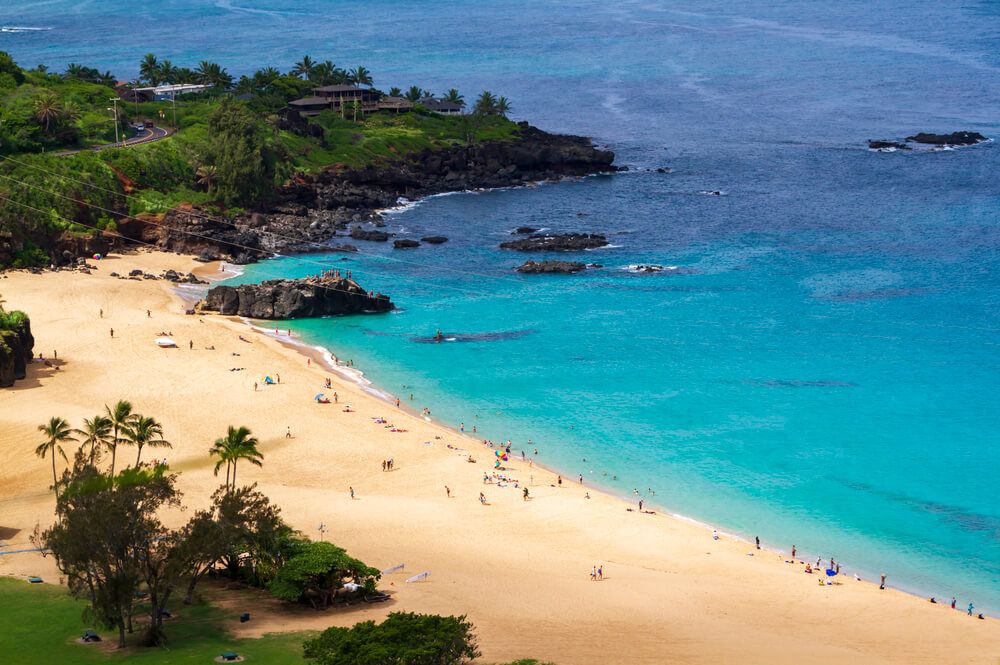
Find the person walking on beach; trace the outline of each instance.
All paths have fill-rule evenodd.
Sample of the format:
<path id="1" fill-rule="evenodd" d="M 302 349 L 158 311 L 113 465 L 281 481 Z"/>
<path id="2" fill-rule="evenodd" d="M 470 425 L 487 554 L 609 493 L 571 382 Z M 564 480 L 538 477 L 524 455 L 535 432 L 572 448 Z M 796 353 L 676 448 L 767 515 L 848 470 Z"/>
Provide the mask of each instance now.
<path id="1" fill-rule="evenodd" d="M 103 318 L 103 308 L 100 308 L 99 311 L 99 318 Z"/>
<path id="2" fill-rule="evenodd" d="M 486 505 L 486 499 L 485 495 L 481 492 L 479 494 L 479 500 L 482 505 Z"/>
<path id="3" fill-rule="evenodd" d="M 527 487 L 523 487 L 523 501 L 527 501 L 529 497 L 529 491 Z"/>
<path id="4" fill-rule="evenodd" d="M 968 617 L 973 615 L 974 606 L 972 602 L 969 602 L 967 610 Z"/>
<path id="5" fill-rule="evenodd" d="M 597 578 L 599 581 L 603 580 L 603 564 L 602 564 L 598 566 L 597 573 Z"/>
<path id="6" fill-rule="evenodd" d="M 193 340 L 189 340 L 189 350 L 193 350 Z"/>
<path id="7" fill-rule="evenodd" d="M 114 330 L 112 327 L 110 330 L 110 337 L 113 338 L 114 336 Z"/>
<path id="8" fill-rule="evenodd" d="M 460 432 L 464 433 L 464 422 L 461 422 L 460 425 Z"/>
<path id="9" fill-rule="evenodd" d="M 560 474 L 557 478 L 557 483 L 560 488 L 561 488 L 562 484 L 562 479 Z"/>
<path id="10" fill-rule="evenodd" d="M 451 498 L 450 489 L 450 487 L 446 485 L 445 486 L 446 494 L 447 498 Z"/>
<path id="11" fill-rule="evenodd" d="M 398 409 L 400 406 L 400 399 L 397 397 L 395 401 L 395 404 Z"/>
<path id="12" fill-rule="evenodd" d="M 277 374 L 276 372 L 276 380 L 277 384 L 279 384 L 281 383 L 280 374 Z"/>
<path id="13" fill-rule="evenodd" d="M 719 540 L 719 535 L 717 530 L 715 529 L 713 529 L 712 536 L 713 540 L 715 540 L 715 541 Z"/>
<path id="14" fill-rule="evenodd" d="M 348 488 L 350 489 L 349 490 L 351 499 L 354 500 L 355 498 L 355 492 L 352 486 Z"/>
<path id="15" fill-rule="evenodd" d="M 957 602 L 955 597 L 952 597 L 950 605 L 951 609 L 956 609 Z"/>
<path id="16" fill-rule="evenodd" d="M 885 588 L 886 576 L 885 572 L 880 575 L 880 585 L 879 589 L 882 590 L 886 589 Z"/>
<path id="17" fill-rule="evenodd" d="M 643 501 L 641 498 L 638 503 L 638 507 L 640 512 L 642 511 L 643 507 Z"/>
<path id="18" fill-rule="evenodd" d="M 596 566 L 592 566 L 592 570 L 590 576 L 591 581 L 596 581 L 597 577 L 597 571 Z"/>
<path id="19" fill-rule="evenodd" d="M 151 318 L 151 311 L 148 309 L 146 310 L 147 314 L 147 318 Z"/>
<path id="20" fill-rule="evenodd" d="M 759 550 L 761 549 L 759 536 L 758 538 L 756 535 L 755 538 L 756 549 Z"/>
<path id="21" fill-rule="evenodd" d="M 286 433 L 285 438 L 288 439 L 292 438 L 291 432 L 290 430 L 290 426 L 286 426 Z"/>
<path id="22" fill-rule="evenodd" d="M 383 460 L 381 465 L 383 473 L 384 472 L 387 470 L 387 464 L 386 460 Z"/>
<path id="23" fill-rule="evenodd" d="M 311 358 L 307 358 L 307 367 L 311 367 Z"/>
<path id="24" fill-rule="evenodd" d="M 796 546 L 793 544 L 791 551 L 791 558 L 794 560 L 796 556 Z"/>

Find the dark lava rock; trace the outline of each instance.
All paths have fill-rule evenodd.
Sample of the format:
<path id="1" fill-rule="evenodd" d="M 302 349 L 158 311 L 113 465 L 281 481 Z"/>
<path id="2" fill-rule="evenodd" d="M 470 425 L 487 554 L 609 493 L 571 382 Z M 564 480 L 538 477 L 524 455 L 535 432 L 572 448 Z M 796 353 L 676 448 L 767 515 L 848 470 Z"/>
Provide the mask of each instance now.
<path id="1" fill-rule="evenodd" d="M 905 138 L 908 141 L 925 144 L 940 145 L 950 145 L 963 146 L 972 145 L 988 140 L 985 136 L 976 132 L 962 131 L 948 134 L 919 133 Z"/>
<path id="2" fill-rule="evenodd" d="M 512 233 L 512 235 L 526 235 L 536 233 L 539 229 L 533 227 L 527 226 L 522 226 L 515 229 Z"/>
<path id="3" fill-rule="evenodd" d="M 362 240 L 380 242 L 384 242 L 388 240 L 389 234 L 383 231 L 375 230 L 366 230 L 356 225 L 351 228 L 350 237 L 357 240 Z"/>
<path id="4" fill-rule="evenodd" d="M 698 273 L 696 269 L 679 266 L 666 266 L 655 264 L 640 264 L 626 267 L 629 271 L 634 273 L 649 274 L 689 275 Z"/>
<path id="5" fill-rule="evenodd" d="M 869 149 L 882 151 L 899 150 L 912 150 L 909 146 L 904 143 L 884 140 L 869 140 L 868 145 Z"/>
<path id="6" fill-rule="evenodd" d="M 134 277 L 143 275 L 143 271 L 140 269 L 132 269 L 128 274 L 129 277 Z"/>
<path id="7" fill-rule="evenodd" d="M 430 244 L 442 244 L 448 241 L 448 238 L 443 236 L 428 236 L 421 238 L 421 241 Z"/>
<path id="8" fill-rule="evenodd" d="M 389 311 L 395 308 L 388 296 L 366 291 L 353 280 L 341 277 L 322 276 L 295 280 L 270 280 L 257 284 L 246 284 L 234 287 L 222 285 L 211 288 L 205 299 L 196 305 L 199 311 L 212 311 L 227 315 L 237 315 L 250 318 L 274 320 Z"/>
<path id="9" fill-rule="evenodd" d="M 26 378 L 26 366 L 32 360 L 34 339 L 31 332 L 29 321 L 26 317 L 10 330 L 0 330 L 0 387 L 8 387 L 13 385 L 15 380 Z"/>
<path id="10" fill-rule="evenodd" d="M 657 173 L 665 174 L 673 172 L 672 171 L 672 169 L 668 167 L 659 167 L 655 169 L 656 174 Z"/>
<path id="11" fill-rule="evenodd" d="M 395 240 L 393 244 L 395 249 L 414 248 L 421 246 L 418 241 L 410 239 L 398 239 L 400 240 Z"/>
<path id="12" fill-rule="evenodd" d="M 329 251 L 335 251 L 349 253 L 356 253 L 360 250 L 356 246 L 348 244 L 342 245 L 334 245 L 329 247 Z"/>
<path id="13" fill-rule="evenodd" d="M 523 264 L 516 268 L 517 272 L 528 274 L 557 273 L 566 274 L 577 273 L 583 271 L 588 268 L 601 267 L 596 264 L 587 264 L 580 262 L 576 262 L 553 260 L 537 261 L 529 260 Z"/>
<path id="14" fill-rule="evenodd" d="M 520 251 L 578 251 L 602 247 L 609 244 L 605 236 L 600 234 L 568 233 L 570 234 L 537 234 L 517 240 L 500 243 L 500 248 Z"/>

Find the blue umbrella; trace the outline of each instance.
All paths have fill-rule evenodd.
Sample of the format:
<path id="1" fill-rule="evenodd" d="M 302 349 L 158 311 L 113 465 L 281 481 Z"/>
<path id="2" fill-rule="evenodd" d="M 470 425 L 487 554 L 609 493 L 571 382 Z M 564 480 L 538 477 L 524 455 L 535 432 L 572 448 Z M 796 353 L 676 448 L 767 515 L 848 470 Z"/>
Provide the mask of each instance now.
<path id="1" fill-rule="evenodd" d="M 315 401 L 319 401 L 324 398 L 324 394 L 322 393 L 318 393 L 320 394 L 316 394 L 314 398 Z"/>

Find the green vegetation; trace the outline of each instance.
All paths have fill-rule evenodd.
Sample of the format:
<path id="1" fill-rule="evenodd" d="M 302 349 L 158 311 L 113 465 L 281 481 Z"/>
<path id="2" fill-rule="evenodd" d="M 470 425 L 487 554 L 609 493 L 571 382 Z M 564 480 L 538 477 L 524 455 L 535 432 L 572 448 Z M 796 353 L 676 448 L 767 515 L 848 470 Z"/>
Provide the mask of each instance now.
<path id="1" fill-rule="evenodd" d="M 373 621 L 360 622 L 351 628 L 332 627 L 304 644 L 305 656 L 319 665 L 460 665 L 480 656 L 472 626 L 464 617 L 428 615 L 391 612 L 383 623 L 377 624 Z"/>
<path id="2" fill-rule="evenodd" d="M 345 581 L 361 585 L 364 592 L 374 592 L 380 575 L 379 571 L 348 555 L 345 550 L 327 542 L 302 543 L 294 554 L 278 571 L 270 586 L 271 592 L 277 597 L 294 602 L 308 601 L 316 609 L 325 609 L 332 601 L 336 593 L 345 586 Z"/>
<path id="3" fill-rule="evenodd" d="M 122 662 L 123 656 L 130 663 L 145 665 L 204 665 L 224 651 L 232 650 L 247 658 L 249 662 L 279 665 L 296 665 L 306 662 L 302 655 L 302 642 L 310 633 L 269 634 L 259 639 L 236 639 L 225 629 L 224 622 L 235 617 L 211 605 L 199 603 L 185 607 L 170 623 L 170 649 L 147 649 L 131 646 L 122 651 L 109 652 L 105 646 L 76 643 L 84 630 L 97 627 L 81 618 L 87 603 L 73 598 L 62 588 L 45 584 L 30 585 L 22 580 L 0 577 L 0 624 L 5 627 L 0 633 L 0 650 L 4 662 L 22 665 L 49 665 L 56 663 L 79 665 L 102 665 Z"/>
<path id="4" fill-rule="evenodd" d="M 122 215 L 161 214 L 183 204 L 194 204 L 215 215 L 234 215 L 260 204 L 297 172 L 315 172 L 333 166 L 358 167 L 389 160 L 402 159 L 418 151 L 514 137 L 518 126 L 505 117 L 511 106 L 506 98 L 483 92 L 469 113 L 454 117 L 435 114 L 420 104 L 432 94 L 414 85 L 404 95 L 415 103 L 413 111 L 363 113 L 360 105 L 342 114 L 328 111 L 305 121 L 284 120 L 281 114 L 290 100 L 310 95 L 315 87 L 333 84 L 374 85 L 375 78 L 363 65 L 345 69 L 328 60 L 319 62 L 306 55 L 286 74 L 270 66 L 235 81 L 222 65 L 204 60 L 194 68 L 180 67 L 149 53 L 140 62 L 140 84 L 199 83 L 212 88 L 166 101 L 148 101 L 130 88 L 115 91 L 113 74 L 73 63 L 61 75 L 39 68 L 23 71 L 4 51 L 0 56 L 0 219 L 0 267 L 46 266 L 53 261 L 52 251 L 59 236 L 89 236 L 104 230 L 115 231 Z M 177 135 L 158 142 L 92 152 L 87 147 L 114 143 L 116 118 L 121 137 L 131 136 L 133 123 L 177 127 Z M 441 98 L 464 107 L 465 97 L 453 88 Z"/>

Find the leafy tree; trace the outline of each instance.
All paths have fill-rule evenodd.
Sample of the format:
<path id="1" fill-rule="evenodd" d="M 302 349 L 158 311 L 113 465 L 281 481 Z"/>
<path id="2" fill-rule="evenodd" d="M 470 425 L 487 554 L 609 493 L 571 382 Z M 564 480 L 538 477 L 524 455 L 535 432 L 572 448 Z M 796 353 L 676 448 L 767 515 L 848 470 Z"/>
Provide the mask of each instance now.
<path id="1" fill-rule="evenodd" d="M 354 84 L 358 85 L 373 86 L 374 81 L 369 71 L 363 66 L 359 66 L 349 72 L 349 81 Z"/>
<path id="2" fill-rule="evenodd" d="M 162 547 L 167 551 L 170 534 L 156 517 L 157 511 L 164 505 L 179 505 L 179 496 L 175 488 L 175 476 L 166 474 L 164 467 L 128 469 L 113 477 L 102 475 L 79 454 L 76 466 L 63 475 L 63 490 L 56 502 L 57 523 L 40 535 L 41 543 L 53 553 L 60 571 L 67 576 L 70 592 L 75 596 L 89 600 L 91 617 L 106 626 L 119 630 L 119 647 L 124 647 L 126 632 L 131 626 L 136 594 L 143 583 L 160 594 L 153 604 L 154 615 L 162 609 L 162 582 L 150 577 L 147 567 L 156 565 L 163 560 L 156 550 Z M 150 629 L 156 629 L 157 624 L 154 620 Z"/>
<path id="3" fill-rule="evenodd" d="M 24 73 L 9 54 L 4 51 L 0 51 L 0 75 L 6 74 L 10 76 L 16 85 L 22 85 L 25 81 L 25 77 Z"/>
<path id="4" fill-rule="evenodd" d="M 327 542 L 310 542 L 301 546 L 300 550 L 280 568 L 270 586 L 271 592 L 278 597 L 292 602 L 309 601 L 315 609 L 325 609 L 339 589 L 343 588 L 345 581 L 350 581 L 372 589 L 380 574 L 379 570 L 368 566 L 359 560 L 348 556 L 345 550 Z"/>
<path id="5" fill-rule="evenodd" d="M 112 455 L 110 471 L 110 475 L 114 476 L 117 446 L 123 439 L 119 436 L 121 432 L 122 428 L 129 426 L 134 418 L 132 411 L 133 408 L 131 403 L 125 400 L 120 400 L 112 407 L 105 406 L 106 415 L 112 423 L 113 435 L 110 444 L 110 448 Z"/>
<path id="6" fill-rule="evenodd" d="M 88 458 L 89 463 L 92 465 L 102 449 L 110 444 L 113 425 L 111 420 L 105 416 L 99 414 L 90 419 L 83 419 L 84 427 L 73 431 L 82 437 L 81 444 L 90 446 L 90 450 Z"/>
<path id="7" fill-rule="evenodd" d="M 348 74 L 343 69 L 338 67 L 329 59 L 315 65 L 309 79 L 312 82 L 321 86 L 346 83 L 348 79 Z"/>
<path id="8" fill-rule="evenodd" d="M 154 54 L 149 53 L 144 56 L 139 69 L 140 77 L 151 85 L 156 86 L 162 81 L 160 64 Z"/>
<path id="9" fill-rule="evenodd" d="M 304 644 L 304 656 L 320 665 L 460 665 L 471 661 L 480 655 L 472 625 L 463 614 L 459 617 L 393 612 L 380 624 L 370 621 L 361 622 L 350 628 L 332 627 Z"/>
<path id="10" fill-rule="evenodd" d="M 509 100 L 504 96 L 500 96 L 496 103 L 496 112 L 505 118 L 511 107 Z"/>
<path id="11" fill-rule="evenodd" d="M 227 70 L 216 63 L 207 61 L 201 61 L 195 71 L 195 79 L 197 83 L 225 89 L 232 85 L 233 78 L 227 71 Z"/>
<path id="12" fill-rule="evenodd" d="M 257 118 L 245 103 L 226 97 L 209 117 L 209 127 L 211 138 L 208 150 L 209 162 L 217 168 L 217 192 L 227 204 L 234 205 L 252 201 L 257 202 L 266 196 L 274 173 L 274 156 L 268 146 L 262 128 Z"/>
<path id="13" fill-rule="evenodd" d="M 418 86 L 411 86 L 404 95 L 405 99 L 415 103 L 428 94 Z"/>
<path id="14" fill-rule="evenodd" d="M 290 72 L 291 75 L 307 79 L 312 78 L 316 65 L 315 61 L 308 55 L 305 55 L 300 61 L 296 63 Z"/>
<path id="15" fill-rule="evenodd" d="M 252 435 L 250 430 L 244 426 L 237 428 L 229 425 L 227 435 L 216 440 L 209 452 L 210 456 L 219 457 L 213 471 L 216 476 L 224 462 L 227 468 L 226 487 L 236 489 L 236 464 L 241 458 L 256 466 L 262 466 L 262 455 L 257 448 L 259 441 Z M 232 473 L 232 480 L 230 484 L 230 469 Z"/>
<path id="16" fill-rule="evenodd" d="M 134 466 L 138 467 L 140 462 L 142 449 L 146 446 L 159 448 L 160 447 L 170 448 L 173 444 L 162 438 L 163 434 L 162 425 L 153 418 L 136 414 L 129 424 L 124 427 L 125 441 L 137 448 L 137 458 Z"/>
<path id="17" fill-rule="evenodd" d="M 57 480 L 56 475 L 56 455 L 61 456 L 64 461 L 69 461 L 61 444 L 75 440 L 74 431 L 65 419 L 57 417 L 51 417 L 48 423 L 38 426 L 38 430 L 43 434 L 45 440 L 35 448 L 35 454 L 43 459 L 47 456 L 51 456 L 53 481 L 53 491 L 56 491 Z"/>
<path id="18" fill-rule="evenodd" d="M 444 98 L 444 101 L 455 104 L 459 106 L 464 108 L 466 104 L 464 100 L 464 96 L 460 94 L 458 90 L 454 88 L 449 89 Z"/>

